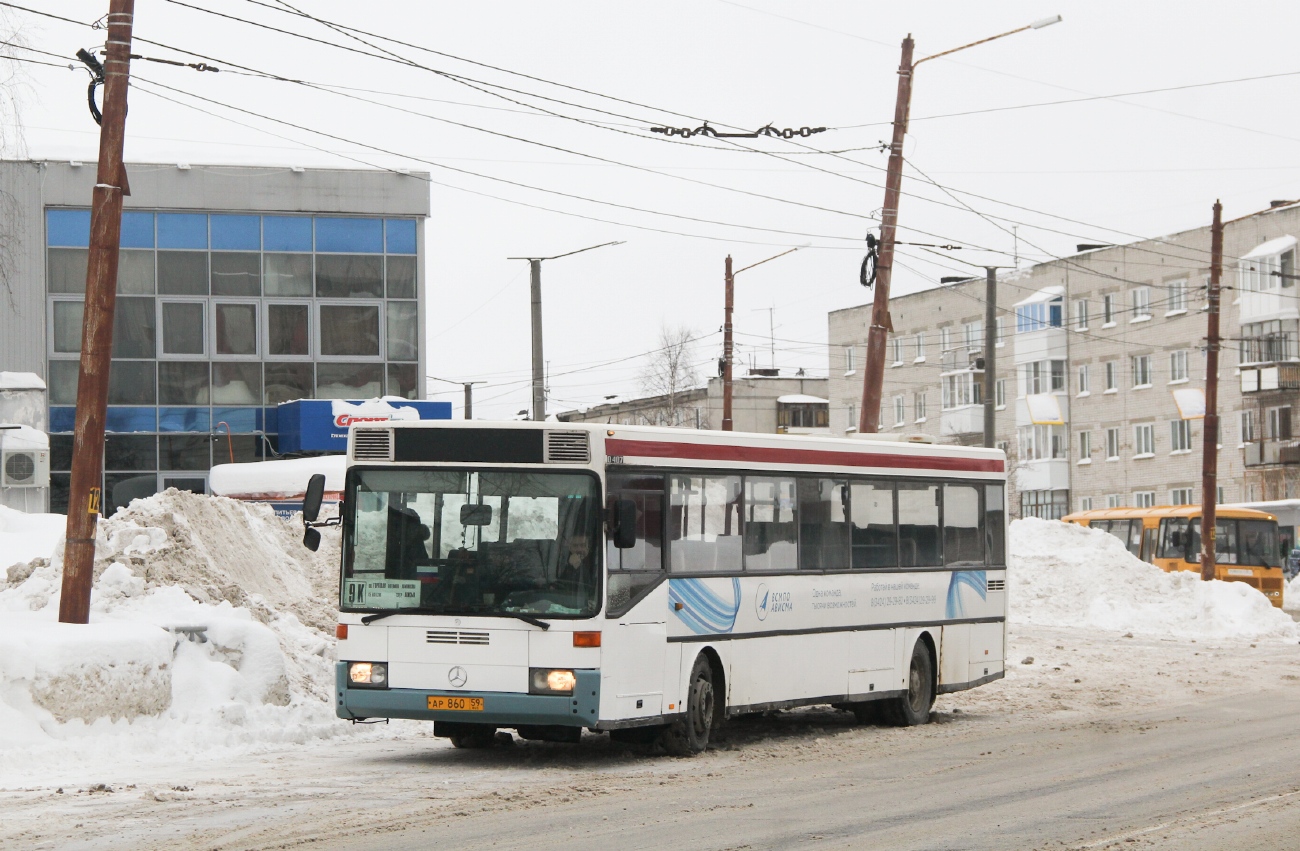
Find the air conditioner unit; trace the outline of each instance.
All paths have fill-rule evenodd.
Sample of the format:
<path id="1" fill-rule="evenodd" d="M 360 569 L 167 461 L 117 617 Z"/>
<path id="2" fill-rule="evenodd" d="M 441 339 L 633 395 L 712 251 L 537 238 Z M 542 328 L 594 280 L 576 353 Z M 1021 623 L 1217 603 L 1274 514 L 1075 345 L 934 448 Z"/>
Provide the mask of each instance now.
<path id="1" fill-rule="evenodd" d="M 0 485 L 7 487 L 48 487 L 50 478 L 48 451 L 28 450 L 13 450 L 0 453 Z"/>

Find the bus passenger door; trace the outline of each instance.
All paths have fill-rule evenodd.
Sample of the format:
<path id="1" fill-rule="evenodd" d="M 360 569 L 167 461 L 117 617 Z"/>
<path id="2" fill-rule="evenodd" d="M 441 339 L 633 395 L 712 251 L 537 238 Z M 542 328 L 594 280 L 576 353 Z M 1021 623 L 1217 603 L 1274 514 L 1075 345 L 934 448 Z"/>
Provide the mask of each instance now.
<path id="1" fill-rule="evenodd" d="M 1144 527 L 1142 532 L 1141 557 L 1145 562 L 1154 564 L 1155 555 L 1158 537 L 1158 528 L 1154 526 Z"/>

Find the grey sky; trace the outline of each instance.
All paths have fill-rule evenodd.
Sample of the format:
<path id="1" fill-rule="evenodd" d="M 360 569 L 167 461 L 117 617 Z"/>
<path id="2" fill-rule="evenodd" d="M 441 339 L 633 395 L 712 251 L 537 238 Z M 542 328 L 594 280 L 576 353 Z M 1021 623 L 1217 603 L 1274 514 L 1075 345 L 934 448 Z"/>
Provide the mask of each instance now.
<path id="1" fill-rule="evenodd" d="M 307 81 L 381 91 L 344 97 L 266 79 L 139 62 L 128 122 L 127 161 L 397 167 L 431 171 L 433 214 L 428 226 L 429 371 L 439 377 L 490 382 L 476 389 L 476 415 L 505 417 L 528 406 L 528 266 L 507 256 L 560 253 L 618 238 L 628 243 L 544 264 L 546 337 L 553 412 L 635 389 L 640 353 L 654 347 L 661 322 L 695 328 L 705 374 L 721 352 L 722 260 L 730 252 L 740 267 L 806 241 L 814 246 L 742 275 L 736 287 L 740 357 L 768 364 L 768 308 L 775 307 L 776 365 L 824 374 L 826 312 L 867 300 L 856 279 L 863 237 L 882 203 L 884 154 L 871 150 L 815 157 L 806 151 L 867 148 L 889 138 L 901 38 L 911 31 L 921 57 L 1059 13 L 1066 21 L 921 66 L 916 81 L 907 158 L 938 183 L 1077 222 L 959 194 L 979 212 L 1017 221 L 1023 259 L 1070 253 L 1078 242 L 1115 242 L 1203 225 L 1217 196 L 1232 218 L 1300 194 L 1300 74 L 1164 93 L 937 118 L 931 116 L 1300 71 L 1291 45 L 1300 17 L 1295 3 L 1106 2 L 884 3 L 695 0 L 652 4 L 481 2 L 471 4 L 292 2 L 317 16 L 430 48 L 643 105 L 618 102 L 399 46 L 375 42 L 418 64 L 526 92 L 495 91 L 524 107 L 436 74 L 258 29 L 163 0 L 138 0 L 136 35 L 216 59 Z M 93 160 L 98 136 L 84 106 L 85 72 L 31 65 L 23 118 L 29 157 Z M 908 172 L 900 239 L 1012 250 L 1011 221 L 992 224 Z M 742 140 L 760 154 L 712 142 L 716 150 L 643 136 L 653 124 L 699 125 L 682 115 L 750 129 L 765 125 L 841 127 L 801 141 Z M 941 257 L 905 247 L 894 292 L 908 292 L 969 268 L 958 261 L 1006 264 L 1009 256 L 966 248 Z M 18 13 L 31 46 L 64 55 L 102 42 L 102 32 Z M 370 48 L 319 25 L 246 0 L 200 5 L 372 53 Z M 335 140 L 147 86 L 147 80 L 341 137 Z M 62 0 L 31 5 L 87 23 L 104 14 L 108 3 Z M 610 203 L 597 204 L 457 173 L 440 165 Z M 182 58 L 158 46 L 137 42 L 138 54 Z M 599 127 L 537 113 L 536 106 L 599 123 Z M 160 94 L 233 119 L 215 118 L 159 98 Z M 450 188 L 458 187 L 551 210 L 532 208 Z M 460 389 L 432 384 L 457 404 Z M 493 136 L 449 121 L 529 140 Z M 617 114 L 583 110 L 536 94 Z"/>

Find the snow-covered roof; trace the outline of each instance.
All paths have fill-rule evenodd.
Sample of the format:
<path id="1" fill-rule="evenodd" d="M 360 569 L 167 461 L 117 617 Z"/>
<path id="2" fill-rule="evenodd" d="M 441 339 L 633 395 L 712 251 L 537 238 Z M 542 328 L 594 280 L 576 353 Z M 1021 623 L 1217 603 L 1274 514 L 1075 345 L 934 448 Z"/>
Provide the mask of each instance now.
<path id="1" fill-rule="evenodd" d="M 782 395 L 776 399 L 779 404 L 829 404 L 829 400 L 811 395 L 801 394 Z"/>
<path id="2" fill-rule="evenodd" d="M 1241 259 L 1246 260 L 1275 256 L 1297 245 L 1297 239 L 1293 236 L 1286 235 L 1265 242 L 1243 255 Z"/>
<path id="3" fill-rule="evenodd" d="M 46 390 L 46 383 L 34 373 L 28 372 L 18 372 L 0 371 L 0 390 Z"/>
<path id="4" fill-rule="evenodd" d="M 1048 302 L 1064 295 L 1064 286 L 1049 286 L 1038 291 L 1013 305 L 1015 307 L 1037 303 Z"/>
<path id="5" fill-rule="evenodd" d="M 213 495 L 234 497 L 297 497 L 304 494 L 308 482 L 312 475 L 319 473 L 326 476 L 325 491 L 336 492 L 343 490 L 346 465 L 346 455 L 328 455 L 315 457 L 217 465 L 211 468 L 209 482 Z"/>

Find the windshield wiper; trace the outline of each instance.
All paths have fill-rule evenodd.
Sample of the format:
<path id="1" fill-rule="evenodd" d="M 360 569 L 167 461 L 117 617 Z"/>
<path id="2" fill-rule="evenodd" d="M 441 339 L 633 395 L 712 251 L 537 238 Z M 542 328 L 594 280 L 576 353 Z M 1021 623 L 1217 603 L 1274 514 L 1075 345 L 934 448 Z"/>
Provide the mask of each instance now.
<path id="1" fill-rule="evenodd" d="M 404 614 L 446 614 L 444 609 L 414 607 L 410 608 L 393 609 L 367 615 L 361 618 L 361 623 L 366 626 L 376 621 L 390 616 Z"/>
<path id="2" fill-rule="evenodd" d="M 447 609 L 439 608 L 416 607 L 410 608 L 394 609 L 367 615 L 361 618 L 361 624 L 367 625 L 384 618 L 395 615 L 406 614 L 448 614 Z M 522 613 L 498 611 L 499 612 L 466 612 L 461 614 L 468 617 L 507 617 L 517 619 L 538 627 L 545 631 L 550 629 L 550 624 L 538 618 Z"/>
<path id="3" fill-rule="evenodd" d="M 477 616 L 494 617 L 508 617 L 517 619 L 538 627 L 545 631 L 550 629 L 550 624 L 538 618 L 522 613 L 503 611 L 486 613 L 477 613 Z"/>

